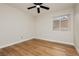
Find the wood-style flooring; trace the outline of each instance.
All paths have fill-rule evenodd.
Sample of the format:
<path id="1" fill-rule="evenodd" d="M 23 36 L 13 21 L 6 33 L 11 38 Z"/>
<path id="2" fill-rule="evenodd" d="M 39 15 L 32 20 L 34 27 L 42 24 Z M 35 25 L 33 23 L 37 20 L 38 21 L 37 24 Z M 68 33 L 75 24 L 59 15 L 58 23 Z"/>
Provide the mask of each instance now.
<path id="1" fill-rule="evenodd" d="M 50 42 L 38 39 L 33 39 L 31 40 L 30 40 L 17 44 L 4 48 L 0 49 L 0 56 L 78 56 L 78 54 L 75 48 L 74 47 L 74 46 L 62 44 L 53 42 Z"/>

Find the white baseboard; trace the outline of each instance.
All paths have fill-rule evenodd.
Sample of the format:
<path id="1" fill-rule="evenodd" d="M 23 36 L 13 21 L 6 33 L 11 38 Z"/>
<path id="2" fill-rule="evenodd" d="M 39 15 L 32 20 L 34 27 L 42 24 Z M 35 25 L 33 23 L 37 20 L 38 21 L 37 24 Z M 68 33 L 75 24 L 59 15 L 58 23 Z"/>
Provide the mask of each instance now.
<path id="1" fill-rule="evenodd" d="M 79 54 L 79 48 L 76 46 L 74 46 L 76 49 Z"/>
<path id="2" fill-rule="evenodd" d="M 48 39 L 38 38 L 35 39 L 47 40 L 45 41 L 55 42 L 64 44 L 73 45 L 74 47 L 74 43 L 72 43 L 60 41 Z"/>
<path id="3" fill-rule="evenodd" d="M 8 44 L 1 46 L 0 47 L 1 48 L 3 48 L 16 44 L 26 41 L 33 39 L 39 39 L 48 41 L 53 42 L 61 43 L 64 44 L 73 45 L 74 47 L 74 44 L 72 43 L 65 42 L 53 40 L 47 39 L 35 38 L 30 38 L 26 39 L 23 39 L 19 41 Z"/>
<path id="4" fill-rule="evenodd" d="M 19 41 L 10 43 L 11 44 L 5 44 L 7 45 L 0 46 L 0 48 L 3 48 L 16 44 L 26 41 L 33 39 L 34 38 L 29 38 L 27 39 L 23 39 Z"/>

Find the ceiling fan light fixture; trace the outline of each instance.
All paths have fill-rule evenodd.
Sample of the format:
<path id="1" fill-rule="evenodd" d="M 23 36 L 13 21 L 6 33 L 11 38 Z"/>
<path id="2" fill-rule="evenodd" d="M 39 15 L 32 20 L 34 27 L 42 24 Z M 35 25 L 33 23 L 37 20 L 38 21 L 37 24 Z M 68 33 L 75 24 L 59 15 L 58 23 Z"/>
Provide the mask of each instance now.
<path id="1" fill-rule="evenodd" d="M 38 5 L 35 7 L 40 8 L 40 6 Z"/>

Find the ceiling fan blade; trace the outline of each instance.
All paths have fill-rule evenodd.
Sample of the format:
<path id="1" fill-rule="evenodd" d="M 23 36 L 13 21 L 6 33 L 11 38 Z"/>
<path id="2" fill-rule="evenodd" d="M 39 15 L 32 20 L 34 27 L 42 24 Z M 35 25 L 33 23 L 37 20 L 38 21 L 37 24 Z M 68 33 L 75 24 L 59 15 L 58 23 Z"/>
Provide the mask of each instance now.
<path id="1" fill-rule="evenodd" d="M 31 7 L 27 8 L 30 9 L 37 7 L 35 6 L 33 6 Z"/>
<path id="2" fill-rule="evenodd" d="M 40 8 L 37 8 L 37 12 L 40 13 Z"/>
<path id="3" fill-rule="evenodd" d="M 42 8 L 49 10 L 49 7 L 43 6 L 39 6 Z"/>

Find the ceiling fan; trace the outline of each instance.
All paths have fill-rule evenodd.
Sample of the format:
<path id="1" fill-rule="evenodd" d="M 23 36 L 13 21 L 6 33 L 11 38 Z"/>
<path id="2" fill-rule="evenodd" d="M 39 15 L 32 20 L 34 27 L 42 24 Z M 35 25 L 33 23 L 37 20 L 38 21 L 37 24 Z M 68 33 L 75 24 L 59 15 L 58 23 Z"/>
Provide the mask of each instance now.
<path id="1" fill-rule="evenodd" d="M 49 10 L 49 7 L 43 6 L 43 3 L 32 3 L 35 5 L 31 7 L 26 8 L 28 9 L 37 8 L 37 13 L 40 13 L 40 8 L 42 8 L 48 10 Z"/>

